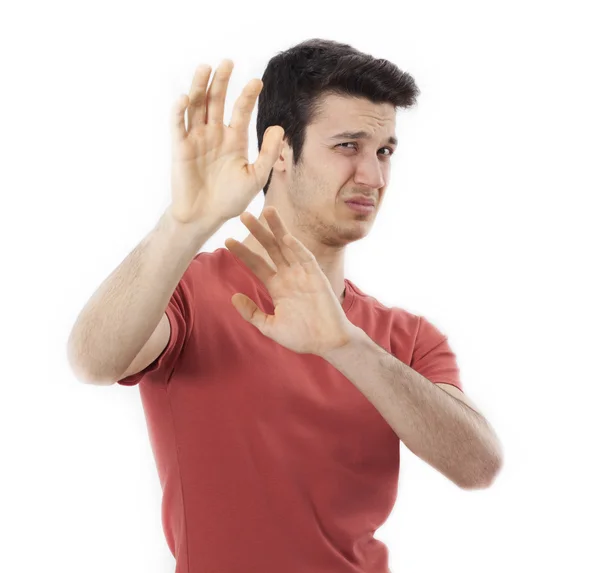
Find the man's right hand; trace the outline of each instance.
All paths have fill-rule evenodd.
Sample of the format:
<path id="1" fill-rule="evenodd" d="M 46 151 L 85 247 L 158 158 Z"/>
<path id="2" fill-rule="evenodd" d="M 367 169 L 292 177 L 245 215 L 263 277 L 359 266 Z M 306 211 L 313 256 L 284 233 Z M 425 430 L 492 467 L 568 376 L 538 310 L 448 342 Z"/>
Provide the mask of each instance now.
<path id="1" fill-rule="evenodd" d="M 253 79 L 245 87 L 235 104 L 230 125 L 225 127 L 223 120 L 226 93 L 234 63 L 230 60 L 224 60 L 217 69 L 207 93 L 207 86 L 212 67 L 202 64 L 196 70 L 189 96 L 181 96 L 173 107 L 172 118 L 172 202 L 169 208 L 171 216 L 177 221 L 184 224 L 222 223 L 243 213 L 257 193 L 265 186 L 270 172 L 282 149 L 284 131 L 281 126 L 271 126 L 266 130 L 259 156 L 254 164 L 248 163 L 248 132 L 251 115 L 263 85 L 261 79 Z M 186 107 L 188 111 L 188 127 L 186 131 L 184 119 Z"/>

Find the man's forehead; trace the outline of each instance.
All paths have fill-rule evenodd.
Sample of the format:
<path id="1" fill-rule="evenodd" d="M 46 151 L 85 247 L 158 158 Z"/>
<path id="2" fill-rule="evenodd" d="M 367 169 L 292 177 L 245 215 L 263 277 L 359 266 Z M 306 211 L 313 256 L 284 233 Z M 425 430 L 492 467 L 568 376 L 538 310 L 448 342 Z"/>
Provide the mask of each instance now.
<path id="1" fill-rule="evenodd" d="M 315 122 L 315 126 L 321 134 L 331 137 L 339 133 L 358 133 L 362 131 L 380 131 L 394 135 L 396 121 L 396 112 L 394 106 L 390 103 L 374 103 L 367 99 L 350 96 L 342 96 L 335 94 L 331 94 L 324 97 L 320 103 L 320 112 Z"/>

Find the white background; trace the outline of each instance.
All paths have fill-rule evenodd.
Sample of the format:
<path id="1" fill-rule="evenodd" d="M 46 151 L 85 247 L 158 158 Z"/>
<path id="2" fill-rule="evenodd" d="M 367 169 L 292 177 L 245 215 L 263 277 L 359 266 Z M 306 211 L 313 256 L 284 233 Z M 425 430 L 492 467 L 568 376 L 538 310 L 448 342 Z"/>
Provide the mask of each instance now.
<path id="1" fill-rule="evenodd" d="M 369 236 L 348 247 L 346 276 L 384 304 L 425 316 L 448 335 L 460 365 L 465 392 L 482 411 L 501 437 L 505 455 L 504 470 L 489 490 L 463 491 L 403 446 L 398 500 L 390 518 L 376 535 L 389 546 L 391 572 L 600 571 L 597 546 L 599 401 L 598 204 L 599 99 L 597 22 L 592 16 L 593 2 L 520 1 L 251 3 L 243 9 L 228 3 L 180 2 L 32 2 L 1 10 L 0 29 L 2 88 L 0 95 L 3 397 L 1 404 L 0 570 L 9 572 L 59 571 L 63 573 L 173 573 L 175 566 L 160 525 L 161 493 L 137 388 L 88 386 L 76 380 L 66 360 L 66 340 L 78 313 L 98 286 L 154 226 L 170 201 L 170 111 L 175 98 L 188 91 L 195 68 L 203 62 L 216 66 L 226 56 L 235 62 L 225 114 L 228 122 L 235 98 L 250 79 L 260 77 L 270 57 L 307 38 L 320 37 L 346 42 L 373 55 L 389 59 L 414 77 L 422 93 L 415 108 L 398 112 L 399 147 L 385 201 Z M 214 251 L 228 236 L 243 240 L 248 231 L 237 217 L 223 226 L 201 250 Z M 247 210 L 258 217 L 264 201 L 261 190 Z M 256 159 L 255 109 L 251 126 L 250 160 Z"/>

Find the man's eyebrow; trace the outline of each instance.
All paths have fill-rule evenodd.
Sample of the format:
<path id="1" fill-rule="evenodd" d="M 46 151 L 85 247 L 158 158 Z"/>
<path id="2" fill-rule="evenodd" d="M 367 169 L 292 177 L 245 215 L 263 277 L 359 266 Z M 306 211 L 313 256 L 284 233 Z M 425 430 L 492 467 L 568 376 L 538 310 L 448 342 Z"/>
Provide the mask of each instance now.
<path id="1" fill-rule="evenodd" d="M 349 131 L 346 131 L 335 135 L 330 138 L 331 140 L 342 139 L 369 139 L 370 137 L 368 133 L 364 131 L 353 132 Z M 396 137 L 390 136 L 387 142 L 393 145 L 397 145 L 398 141 Z"/>

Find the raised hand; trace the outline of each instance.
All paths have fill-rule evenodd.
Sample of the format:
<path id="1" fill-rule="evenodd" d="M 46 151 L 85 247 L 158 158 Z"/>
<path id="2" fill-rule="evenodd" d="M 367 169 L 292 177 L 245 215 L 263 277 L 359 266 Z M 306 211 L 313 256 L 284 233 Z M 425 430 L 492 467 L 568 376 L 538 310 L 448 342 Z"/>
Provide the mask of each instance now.
<path id="1" fill-rule="evenodd" d="M 232 60 L 224 60 L 217 69 L 207 92 L 207 86 L 211 71 L 211 66 L 202 65 L 197 68 L 188 97 L 183 94 L 174 105 L 172 115 L 172 203 L 169 208 L 170 213 L 178 222 L 188 224 L 222 223 L 241 214 L 266 183 L 270 172 L 282 149 L 284 131 L 281 126 L 270 126 L 266 131 L 260 153 L 254 164 L 248 163 L 248 132 L 251 115 L 263 85 L 261 79 L 252 79 L 245 87 L 235 103 L 230 124 L 226 126 L 223 121 L 226 94 L 233 67 Z M 184 116 L 188 109 L 188 127 L 186 130 Z"/>
<path id="2" fill-rule="evenodd" d="M 346 316 L 328 280 L 311 251 L 304 246 L 301 241 L 290 234 L 276 209 L 270 206 L 262 210 L 268 225 L 268 229 L 250 213 L 244 213 L 240 218 L 242 222 L 265 249 L 276 266 L 276 270 L 263 258 L 235 239 L 228 238 L 224 245 L 249 268 L 263 283 L 271 296 L 274 307 L 274 315 L 268 315 L 261 310 L 256 303 L 243 293 L 235 293 L 230 300 L 242 317 L 253 325 L 263 334 L 289 349 L 301 354 L 310 353 L 324 357 L 329 353 L 351 342 L 359 330 Z"/>

